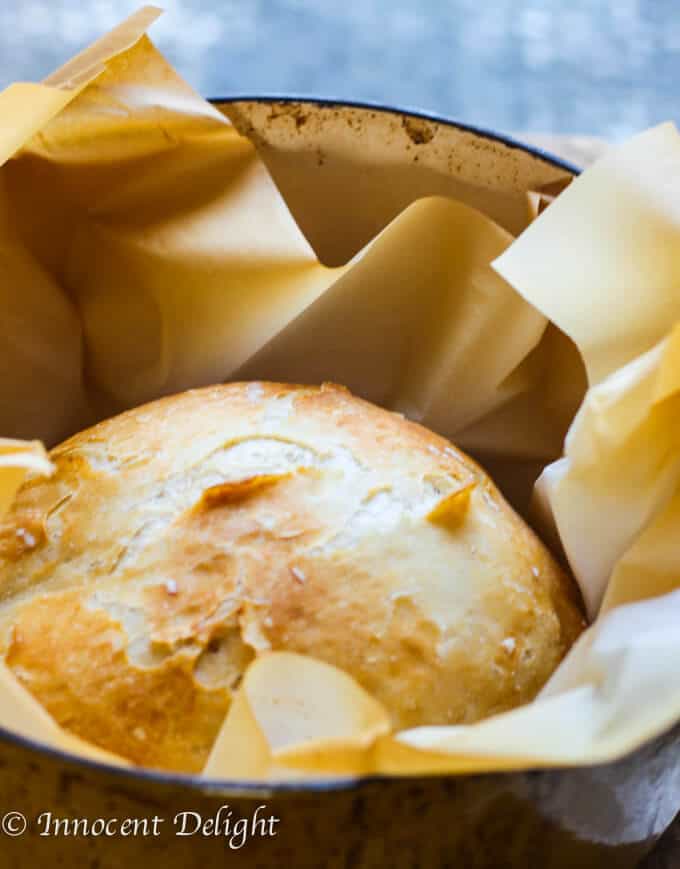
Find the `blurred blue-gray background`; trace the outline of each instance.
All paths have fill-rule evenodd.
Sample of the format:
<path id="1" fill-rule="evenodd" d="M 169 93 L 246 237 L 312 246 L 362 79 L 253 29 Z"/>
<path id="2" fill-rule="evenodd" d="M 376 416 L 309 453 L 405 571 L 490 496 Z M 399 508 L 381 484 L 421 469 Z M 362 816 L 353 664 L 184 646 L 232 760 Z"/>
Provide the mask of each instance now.
<path id="1" fill-rule="evenodd" d="M 590 134 L 617 140 L 657 121 L 680 118 L 680 2 L 675 0 L 338 0 L 164 0 L 166 12 L 150 31 L 155 42 L 183 75 L 205 95 L 288 93 L 366 100 L 421 109 L 504 131 Z M 0 87 L 14 80 L 39 80 L 141 4 L 135 0 L 0 0 Z"/>

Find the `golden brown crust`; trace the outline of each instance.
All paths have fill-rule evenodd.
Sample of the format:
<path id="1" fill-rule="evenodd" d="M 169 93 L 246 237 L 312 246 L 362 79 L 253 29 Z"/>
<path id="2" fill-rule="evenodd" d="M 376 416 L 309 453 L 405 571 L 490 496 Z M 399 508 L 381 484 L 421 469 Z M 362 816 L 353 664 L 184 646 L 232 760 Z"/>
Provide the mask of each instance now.
<path id="1" fill-rule="evenodd" d="M 201 769 L 247 663 L 263 649 L 285 649 L 313 655 L 346 670 L 386 705 L 396 727 L 473 721 L 532 699 L 584 626 L 573 586 L 529 528 L 510 509 L 484 472 L 440 436 L 350 395 L 341 386 L 303 387 L 266 383 L 237 383 L 186 392 L 131 411 L 75 436 L 51 452 L 55 476 L 27 483 L 0 529 L 0 652 L 18 677 L 66 729 L 144 765 L 190 771 Z"/>

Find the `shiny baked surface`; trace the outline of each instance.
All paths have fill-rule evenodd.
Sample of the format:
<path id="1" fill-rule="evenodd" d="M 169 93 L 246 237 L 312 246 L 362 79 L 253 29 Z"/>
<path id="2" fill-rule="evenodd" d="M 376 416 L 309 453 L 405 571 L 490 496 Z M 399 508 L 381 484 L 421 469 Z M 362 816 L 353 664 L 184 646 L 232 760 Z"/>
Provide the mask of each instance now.
<path id="1" fill-rule="evenodd" d="M 532 700 L 584 626 L 572 584 L 533 533 L 509 507 L 486 474 L 445 439 L 355 397 L 339 386 L 302 387 L 252 382 L 196 389 L 132 410 L 71 438 L 51 452 L 55 475 L 26 484 L 0 530 L 0 652 L 19 679 L 64 727 L 139 764 L 188 771 L 201 769 L 247 665 L 255 655 L 281 648 L 312 655 L 346 670 L 387 707 L 396 728 L 472 721 Z"/>

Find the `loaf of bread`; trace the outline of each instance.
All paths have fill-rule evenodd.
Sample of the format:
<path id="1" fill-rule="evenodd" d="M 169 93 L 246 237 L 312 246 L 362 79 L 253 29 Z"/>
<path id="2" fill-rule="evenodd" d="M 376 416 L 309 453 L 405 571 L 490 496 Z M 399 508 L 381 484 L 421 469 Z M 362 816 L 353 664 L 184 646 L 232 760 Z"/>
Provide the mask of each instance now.
<path id="1" fill-rule="evenodd" d="M 486 474 L 444 438 L 357 398 L 339 386 L 307 387 L 251 382 L 197 389 L 134 409 L 75 436 L 53 450 L 54 476 L 29 480 L 0 525 L 0 654 L 16 676 L 66 730 L 142 765 L 180 771 L 201 770 L 249 661 L 269 650 L 289 650 L 314 656 L 345 670 L 386 706 L 396 728 L 470 722 L 532 700 L 584 627 L 577 590 L 527 525 L 512 511 Z"/>

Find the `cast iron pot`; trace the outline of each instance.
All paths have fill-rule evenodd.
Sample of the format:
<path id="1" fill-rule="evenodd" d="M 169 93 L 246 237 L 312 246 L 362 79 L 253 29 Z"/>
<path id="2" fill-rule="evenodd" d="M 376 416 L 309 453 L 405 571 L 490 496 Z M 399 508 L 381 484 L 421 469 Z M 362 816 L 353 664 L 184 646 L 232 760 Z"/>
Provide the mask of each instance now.
<path id="1" fill-rule="evenodd" d="M 552 869 L 635 867 L 646 857 L 680 810 L 680 726 L 619 762 L 591 768 L 470 776 L 385 779 L 264 787 L 231 781 L 205 782 L 194 777 L 117 769 L 73 758 L 0 730 L 0 868 L 145 866 L 182 867 L 400 867 L 538 867 Z M 501 136 L 421 114 L 364 105 L 278 98 L 214 100 L 240 131 L 254 140 L 301 228 L 323 262 L 331 266 L 346 261 L 415 198 L 435 194 L 454 196 L 480 209 L 513 232 L 525 223 L 525 190 L 577 173 L 575 167 Z M 670 843 L 643 865 L 668 868 L 680 864 L 680 852 Z M 125 818 L 137 819 L 136 835 L 121 835 Z M 107 836 L 102 822 L 112 819 L 117 821 Z M 80 818 L 80 828 L 58 823 Z"/>

